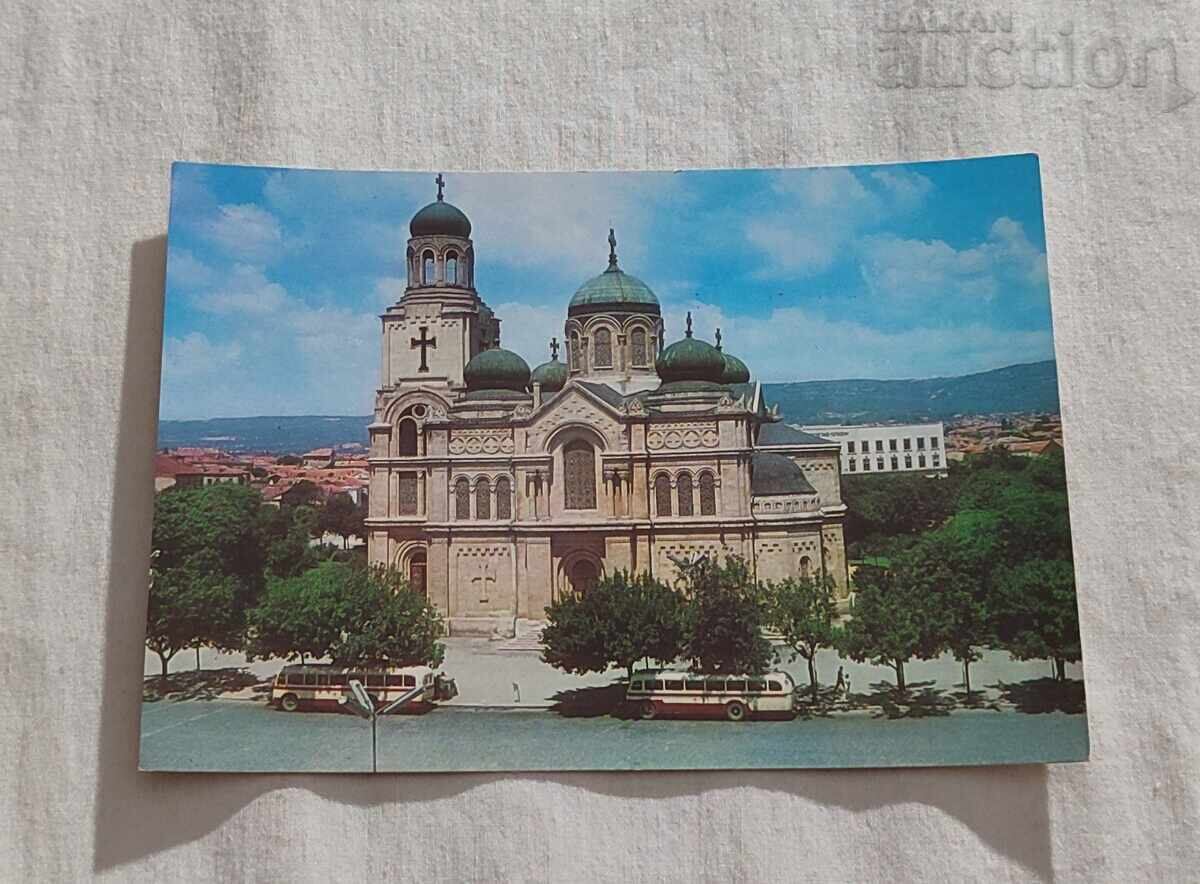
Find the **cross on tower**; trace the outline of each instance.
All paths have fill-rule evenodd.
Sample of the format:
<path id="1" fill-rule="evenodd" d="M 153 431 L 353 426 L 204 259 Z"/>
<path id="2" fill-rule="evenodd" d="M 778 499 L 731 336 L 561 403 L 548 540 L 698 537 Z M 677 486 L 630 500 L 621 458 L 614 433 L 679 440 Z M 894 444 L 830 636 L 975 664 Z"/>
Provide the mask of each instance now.
<path id="1" fill-rule="evenodd" d="M 721 336 L 721 332 L 720 328 L 717 328 L 715 334 L 715 340 L 716 350 L 722 350 Z"/>
<path id="2" fill-rule="evenodd" d="M 427 349 L 436 349 L 436 337 L 427 337 L 428 326 L 420 326 L 420 332 L 421 336 L 419 339 L 415 337 L 411 338 L 411 349 L 420 349 L 421 353 L 421 361 L 418 371 L 423 372 L 428 372 L 429 368 L 427 362 Z"/>
<path id="3" fill-rule="evenodd" d="M 558 343 L 556 337 L 551 339 L 550 343 L 550 347 L 551 355 L 553 361 L 557 361 L 558 357 L 559 344 Z"/>
<path id="4" fill-rule="evenodd" d="M 443 201 L 444 180 L 443 176 L 440 172 L 435 178 L 435 182 L 437 185 L 437 201 Z"/>

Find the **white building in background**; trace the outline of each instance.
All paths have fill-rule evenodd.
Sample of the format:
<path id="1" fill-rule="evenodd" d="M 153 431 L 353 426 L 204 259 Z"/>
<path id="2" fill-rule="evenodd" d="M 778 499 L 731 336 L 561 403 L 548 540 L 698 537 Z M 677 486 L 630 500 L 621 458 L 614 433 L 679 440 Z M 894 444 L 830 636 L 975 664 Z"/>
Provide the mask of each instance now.
<path id="1" fill-rule="evenodd" d="M 796 427 L 802 431 L 837 442 L 840 448 L 842 474 L 909 472 L 943 473 L 947 470 L 943 423 L 938 423 L 890 425 L 825 425 Z"/>

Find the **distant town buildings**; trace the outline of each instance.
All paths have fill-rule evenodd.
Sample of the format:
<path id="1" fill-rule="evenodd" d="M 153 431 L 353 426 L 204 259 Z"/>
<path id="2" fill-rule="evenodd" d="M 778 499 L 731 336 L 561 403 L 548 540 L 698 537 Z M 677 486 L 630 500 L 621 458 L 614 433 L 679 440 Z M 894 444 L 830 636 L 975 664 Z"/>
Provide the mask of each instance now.
<path id="1" fill-rule="evenodd" d="M 944 425 L 940 422 L 923 424 L 823 425 L 797 427 L 802 431 L 838 442 L 840 446 L 841 468 L 843 474 L 909 472 L 943 473 L 946 469 Z"/>

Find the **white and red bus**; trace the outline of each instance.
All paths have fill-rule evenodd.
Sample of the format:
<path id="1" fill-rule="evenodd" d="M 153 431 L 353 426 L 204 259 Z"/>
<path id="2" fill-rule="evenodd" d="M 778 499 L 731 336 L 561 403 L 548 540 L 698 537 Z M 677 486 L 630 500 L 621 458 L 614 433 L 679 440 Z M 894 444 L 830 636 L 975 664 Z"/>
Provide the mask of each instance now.
<path id="1" fill-rule="evenodd" d="M 723 717 L 730 721 L 773 718 L 791 719 L 797 715 L 797 701 L 793 679 L 786 672 L 774 672 L 756 676 L 742 675 L 703 675 L 686 672 L 654 671 L 635 673 L 629 684 L 625 698 L 633 712 L 643 719 L 661 716 L 696 717 Z"/>
<path id="2" fill-rule="evenodd" d="M 405 704 L 400 711 L 409 713 L 429 711 L 437 701 L 450 699 L 458 694 L 454 680 L 427 666 L 376 668 L 354 668 L 336 667 L 330 664 L 291 664 L 283 667 L 273 682 L 269 704 L 287 712 L 303 709 L 324 710 L 338 710 L 342 699 L 351 697 L 350 680 L 359 680 L 377 707 L 400 698 L 419 686 L 425 689 L 410 702 Z"/>

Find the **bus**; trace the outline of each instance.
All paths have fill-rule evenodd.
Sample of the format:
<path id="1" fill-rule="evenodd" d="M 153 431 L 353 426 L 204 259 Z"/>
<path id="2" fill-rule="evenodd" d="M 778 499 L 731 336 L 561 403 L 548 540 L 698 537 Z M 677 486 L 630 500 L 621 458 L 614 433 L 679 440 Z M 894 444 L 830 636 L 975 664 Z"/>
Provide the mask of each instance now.
<path id="1" fill-rule="evenodd" d="M 635 673 L 629 684 L 626 694 L 627 705 L 639 718 L 650 719 L 667 715 L 683 717 L 721 717 L 736 722 L 752 719 L 793 719 L 799 713 L 793 679 L 786 672 L 773 672 L 762 675 L 703 675 L 686 672 L 662 671 Z"/>
<path id="2" fill-rule="evenodd" d="M 340 710 L 340 699 L 351 697 L 350 680 L 359 680 L 377 707 L 402 697 L 420 685 L 425 689 L 401 709 L 404 713 L 428 712 L 438 700 L 452 699 L 458 692 L 454 680 L 427 666 L 399 667 L 363 667 L 355 668 L 337 667 L 331 664 L 291 664 L 283 667 L 274 680 L 268 705 L 287 712 L 294 712 L 302 709 L 321 710 Z"/>

